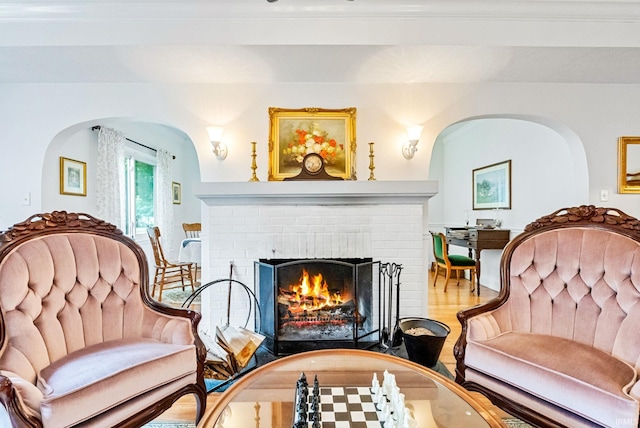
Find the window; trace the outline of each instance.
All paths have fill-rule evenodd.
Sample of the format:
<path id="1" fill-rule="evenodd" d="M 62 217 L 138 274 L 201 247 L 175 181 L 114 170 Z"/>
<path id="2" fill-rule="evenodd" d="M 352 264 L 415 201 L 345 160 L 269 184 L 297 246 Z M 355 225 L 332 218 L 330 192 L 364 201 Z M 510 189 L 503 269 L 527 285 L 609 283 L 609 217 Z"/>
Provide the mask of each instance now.
<path id="1" fill-rule="evenodd" d="M 133 151 L 129 151 L 125 157 L 125 199 L 124 203 L 125 211 L 125 233 L 129 236 L 134 237 L 139 234 L 146 235 L 146 228 L 150 226 L 154 226 L 155 220 L 155 202 L 154 198 L 155 174 L 155 160 L 148 156 Z"/>

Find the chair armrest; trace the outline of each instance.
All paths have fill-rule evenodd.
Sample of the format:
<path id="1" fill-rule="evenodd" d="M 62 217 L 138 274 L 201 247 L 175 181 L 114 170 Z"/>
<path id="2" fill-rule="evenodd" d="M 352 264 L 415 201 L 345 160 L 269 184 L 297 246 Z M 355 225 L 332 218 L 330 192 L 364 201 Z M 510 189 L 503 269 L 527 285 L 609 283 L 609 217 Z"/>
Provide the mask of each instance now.
<path id="1" fill-rule="evenodd" d="M 508 294 L 502 291 L 499 296 L 483 304 L 461 310 L 457 313 L 457 317 L 461 325 L 461 333 L 454 347 L 453 351 L 457 362 L 456 367 L 456 381 L 460 384 L 464 379 L 465 366 L 464 362 L 468 335 L 476 339 L 484 339 L 495 336 L 501 333 L 500 328 L 493 314 L 493 312 L 506 303 Z"/>
<path id="2" fill-rule="evenodd" d="M 25 427 L 42 428 L 42 423 L 39 414 L 40 401 L 42 400 L 42 394 L 38 388 L 32 383 L 10 372 L 3 372 L 0 375 L 0 402 L 5 409 L 13 428 Z"/>
<path id="3" fill-rule="evenodd" d="M 476 340 L 486 340 L 500 335 L 502 331 L 494 315 L 494 311 L 491 312 L 480 314 L 472 318 L 467 320 L 468 325 L 467 330 L 467 337 Z"/>
<path id="4" fill-rule="evenodd" d="M 198 326 L 202 316 L 199 312 L 188 309 L 170 307 L 150 299 L 146 296 L 143 296 L 143 301 L 146 307 L 145 320 L 145 336 L 153 338 L 167 343 L 186 344 L 195 344 L 198 360 L 203 366 L 206 359 L 207 350 L 198 333 Z"/>

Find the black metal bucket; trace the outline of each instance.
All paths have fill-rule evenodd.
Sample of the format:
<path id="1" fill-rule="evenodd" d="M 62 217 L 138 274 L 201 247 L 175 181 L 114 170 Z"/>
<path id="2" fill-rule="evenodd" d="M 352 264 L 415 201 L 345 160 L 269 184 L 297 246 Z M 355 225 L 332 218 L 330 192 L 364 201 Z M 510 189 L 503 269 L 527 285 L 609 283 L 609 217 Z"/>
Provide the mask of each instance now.
<path id="1" fill-rule="evenodd" d="M 451 330 L 446 324 L 435 320 L 424 318 L 406 318 L 399 321 L 399 325 L 402 332 L 404 342 L 409 360 L 430 368 L 435 366 L 438 360 L 446 339 Z M 412 328 L 425 328 L 434 334 L 432 335 L 427 334 L 417 335 L 408 334 L 405 332 Z"/>

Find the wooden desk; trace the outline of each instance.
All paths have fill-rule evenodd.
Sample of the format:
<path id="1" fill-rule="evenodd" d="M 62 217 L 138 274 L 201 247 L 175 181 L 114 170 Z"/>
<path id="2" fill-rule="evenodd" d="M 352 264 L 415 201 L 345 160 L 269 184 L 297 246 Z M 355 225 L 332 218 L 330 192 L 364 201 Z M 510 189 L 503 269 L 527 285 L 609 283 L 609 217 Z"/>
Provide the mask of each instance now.
<path id="1" fill-rule="evenodd" d="M 485 249 L 503 249 L 510 240 L 510 230 L 502 229 L 486 229 L 458 227 L 445 228 L 447 244 L 457 246 L 468 248 L 469 257 L 474 258 L 476 262 L 477 290 L 477 295 L 480 295 L 480 275 L 481 271 L 480 260 L 481 251 Z"/>
<path id="2" fill-rule="evenodd" d="M 316 375 L 321 387 L 370 387 L 374 372 L 381 382 L 384 378 L 384 371 L 394 374 L 401 393 L 405 394 L 407 407 L 411 408 L 420 427 L 505 427 L 502 421 L 466 390 L 454 382 L 431 370 L 412 362 L 393 356 L 370 351 L 346 349 L 335 349 L 304 352 L 282 358 L 258 368 L 239 380 L 220 396 L 217 402 L 207 409 L 197 428 L 243 428 L 255 426 L 266 428 L 288 428 L 292 426 L 294 414 L 295 384 L 301 373 L 305 373 L 311 384 Z"/>

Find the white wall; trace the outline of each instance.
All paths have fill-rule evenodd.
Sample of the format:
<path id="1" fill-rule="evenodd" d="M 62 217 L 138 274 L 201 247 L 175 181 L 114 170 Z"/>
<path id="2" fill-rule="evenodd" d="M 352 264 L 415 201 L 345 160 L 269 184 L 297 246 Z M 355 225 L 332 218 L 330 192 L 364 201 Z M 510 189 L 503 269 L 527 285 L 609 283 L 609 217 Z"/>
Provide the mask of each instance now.
<path id="1" fill-rule="evenodd" d="M 0 86 L 0 116 L 2 123 L 2 150 L 4 161 L 0 176 L 3 184 L 0 229 L 18 222 L 43 208 L 43 173 L 47 147 L 58 133 L 76 124 L 106 117 L 140 118 L 173 126 L 184 131 L 196 147 L 202 181 L 246 181 L 250 176 L 250 141 L 258 141 L 258 177 L 266 181 L 268 158 L 268 107 L 297 108 L 311 106 L 330 108 L 357 107 L 357 171 L 360 180 L 368 178 L 368 142 L 375 141 L 375 175 L 378 180 L 427 179 L 432 147 L 439 133 L 450 124 L 475 116 L 509 114 L 539 116 L 566 125 L 583 141 L 586 153 L 589 178 L 588 203 L 600 204 L 598 197 L 602 188 L 610 189 L 610 200 L 606 205 L 617 207 L 635 216 L 640 216 L 640 195 L 619 195 L 615 193 L 617 174 L 617 138 L 621 135 L 640 135 L 640 122 L 636 119 L 640 106 L 640 85 L 520 84 L 358 84 L 304 84 L 227 85 L 79 84 L 16 84 Z M 404 127 L 417 122 L 426 125 L 414 160 L 408 161 L 401 156 L 400 148 L 404 138 Z M 205 127 L 213 124 L 225 127 L 224 141 L 229 145 L 229 157 L 221 163 L 212 156 Z M 31 206 L 22 206 L 22 195 L 31 192 Z M 537 202 L 533 201 L 522 207 L 523 212 L 530 212 Z"/>

